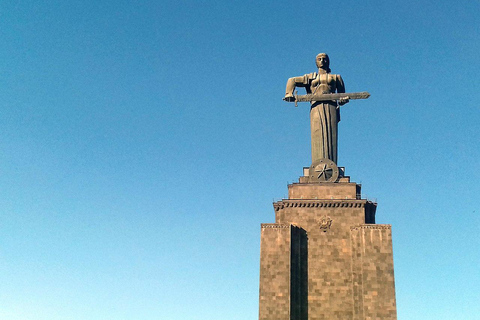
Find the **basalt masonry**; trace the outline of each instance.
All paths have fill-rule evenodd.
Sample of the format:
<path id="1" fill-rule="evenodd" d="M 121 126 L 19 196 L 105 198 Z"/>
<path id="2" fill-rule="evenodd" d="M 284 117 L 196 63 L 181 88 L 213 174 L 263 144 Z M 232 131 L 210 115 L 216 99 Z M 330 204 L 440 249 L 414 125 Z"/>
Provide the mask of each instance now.
<path id="1" fill-rule="evenodd" d="M 396 319 L 396 310 L 391 225 L 375 224 L 376 203 L 361 198 L 361 185 L 351 182 L 349 178 L 341 174 L 335 182 L 312 182 L 305 169 L 305 176 L 301 177 L 299 182 L 288 185 L 288 198 L 274 203 L 275 223 L 261 224 L 260 286 L 259 320 L 269 320 Z"/>

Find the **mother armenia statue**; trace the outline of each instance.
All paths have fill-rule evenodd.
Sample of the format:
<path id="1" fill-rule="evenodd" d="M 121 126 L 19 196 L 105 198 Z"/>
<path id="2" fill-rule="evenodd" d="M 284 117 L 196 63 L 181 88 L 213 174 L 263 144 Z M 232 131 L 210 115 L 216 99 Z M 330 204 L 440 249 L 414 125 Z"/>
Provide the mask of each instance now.
<path id="1" fill-rule="evenodd" d="M 322 159 L 328 159 L 337 164 L 337 146 L 338 140 L 337 136 L 340 117 L 339 106 L 349 102 L 349 96 L 345 95 L 336 100 L 306 100 L 311 102 L 310 116 L 311 128 L 312 164 Z M 340 75 L 330 73 L 328 54 L 321 53 L 316 56 L 316 63 L 318 71 L 301 76 L 289 78 L 286 87 L 286 93 L 283 100 L 290 102 L 296 101 L 297 96 L 292 95 L 296 87 L 305 87 L 307 94 L 313 96 L 338 93 L 345 93 L 345 88 L 344 83 Z"/>

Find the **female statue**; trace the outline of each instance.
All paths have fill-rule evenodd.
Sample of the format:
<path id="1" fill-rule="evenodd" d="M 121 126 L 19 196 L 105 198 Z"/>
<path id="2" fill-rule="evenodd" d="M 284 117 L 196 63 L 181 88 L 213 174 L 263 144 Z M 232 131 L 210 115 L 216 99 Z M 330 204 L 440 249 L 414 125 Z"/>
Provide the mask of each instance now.
<path id="1" fill-rule="evenodd" d="M 337 101 L 312 101 L 310 113 L 311 127 L 312 163 L 325 158 L 337 163 L 337 146 L 338 140 L 337 136 L 338 128 L 338 123 L 340 120 L 339 106 L 349 102 L 348 98 Z M 297 77 L 288 78 L 284 101 L 295 101 L 293 94 L 296 87 L 305 87 L 308 94 L 346 93 L 344 83 L 340 75 L 332 74 L 329 65 L 329 57 L 326 53 L 321 53 L 316 56 L 316 64 L 318 68 L 318 72 L 316 72 Z"/>

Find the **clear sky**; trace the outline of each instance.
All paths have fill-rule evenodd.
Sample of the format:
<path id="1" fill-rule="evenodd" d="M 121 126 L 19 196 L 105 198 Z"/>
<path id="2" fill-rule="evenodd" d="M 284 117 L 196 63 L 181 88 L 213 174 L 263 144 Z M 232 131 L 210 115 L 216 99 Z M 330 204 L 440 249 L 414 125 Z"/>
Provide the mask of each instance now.
<path id="1" fill-rule="evenodd" d="M 369 91 L 372 97 L 343 106 L 339 132 L 339 163 L 354 182 L 362 183 L 364 196 L 378 201 L 377 223 L 392 224 L 398 316 L 400 320 L 420 319 L 425 320 L 480 319 L 480 160 L 479 138 L 480 134 L 480 62 L 480 4 L 477 0 L 337 1 L 94 1 L 4 0 L 0 2 L 0 308 L 1 320 L 112 319 L 213 320 L 256 319 L 258 315 L 260 224 L 274 221 L 272 202 L 287 196 L 287 183 L 296 181 L 310 161 L 308 105 L 297 107 L 282 101 L 287 78 L 315 71 L 315 55 L 321 51 L 330 54 L 332 72 L 342 75 L 348 91 Z"/>

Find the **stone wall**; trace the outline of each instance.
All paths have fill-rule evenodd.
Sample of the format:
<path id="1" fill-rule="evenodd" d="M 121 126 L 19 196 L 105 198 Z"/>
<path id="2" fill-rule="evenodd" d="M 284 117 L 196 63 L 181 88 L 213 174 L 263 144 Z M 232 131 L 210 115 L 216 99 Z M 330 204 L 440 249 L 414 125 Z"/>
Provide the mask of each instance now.
<path id="1" fill-rule="evenodd" d="M 261 320 L 380 319 L 396 319 L 395 294 L 393 272 L 393 257 L 390 225 L 374 225 L 375 219 L 376 203 L 360 198 L 360 185 L 348 182 L 314 184 L 308 183 L 296 183 L 289 186 L 289 198 L 274 203 L 275 217 L 275 224 L 262 224 L 260 280 L 260 316 Z"/>

